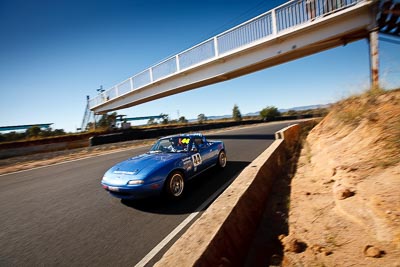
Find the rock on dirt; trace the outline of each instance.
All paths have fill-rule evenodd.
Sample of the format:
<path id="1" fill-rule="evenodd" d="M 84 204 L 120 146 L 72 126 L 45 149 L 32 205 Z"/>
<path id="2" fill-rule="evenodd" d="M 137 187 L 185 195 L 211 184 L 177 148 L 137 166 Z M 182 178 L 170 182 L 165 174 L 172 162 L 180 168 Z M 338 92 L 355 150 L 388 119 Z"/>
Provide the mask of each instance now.
<path id="1" fill-rule="evenodd" d="M 279 238 L 284 248 L 284 251 L 287 251 L 296 253 L 300 253 L 304 251 L 307 247 L 307 245 L 303 242 L 298 239 L 294 236 L 293 235 L 285 236 L 286 235 L 281 235 Z"/>
<path id="2" fill-rule="evenodd" d="M 376 247 L 375 247 L 371 245 L 367 245 L 364 250 L 364 254 L 366 257 L 381 258 L 385 253 L 385 252 Z"/>
<path id="3" fill-rule="evenodd" d="M 355 195 L 355 192 L 347 188 L 343 188 L 345 189 L 341 189 L 336 192 L 336 195 L 337 199 L 342 200 L 350 197 Z"/>

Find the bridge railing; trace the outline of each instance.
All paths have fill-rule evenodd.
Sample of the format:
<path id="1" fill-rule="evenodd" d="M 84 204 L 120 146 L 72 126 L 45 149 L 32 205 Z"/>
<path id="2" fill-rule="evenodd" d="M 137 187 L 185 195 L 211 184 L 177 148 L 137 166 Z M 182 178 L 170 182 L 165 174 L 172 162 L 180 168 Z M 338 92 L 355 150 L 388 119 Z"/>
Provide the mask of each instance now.
<path id="1" fill-rule="evenodd" d="M 201 43 L 163 61 L 137 74 L 107 90 L 93 98 L 89 102 L 90 108 L 100 105 L 108 101 L 129 93 L 152 83 L 197 66 L 234 52 L 243 48 L 264 40 L 264 38 L 272 38 L 276 35 L 284 31 L 292 30 L 293 28 L 306 23 L 310 23 L 320 18 L 367 0 L 292 0 L 278 7 L 260 15 L 237 26 L 213 37 Z"/>

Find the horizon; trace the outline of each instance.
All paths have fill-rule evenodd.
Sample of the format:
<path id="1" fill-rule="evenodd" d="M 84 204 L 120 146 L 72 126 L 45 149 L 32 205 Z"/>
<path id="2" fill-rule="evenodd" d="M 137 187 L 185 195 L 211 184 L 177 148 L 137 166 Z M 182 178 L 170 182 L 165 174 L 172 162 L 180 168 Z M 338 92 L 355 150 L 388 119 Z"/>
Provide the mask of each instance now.
<path id="1" fill-rule="evenodd" d="M 331 105 L 332 103 L 327 104 L 321 104 L 305 106 L 294 107 L 286 109 L 278 109 L 279 112 L 284 113 L 290 111 L 301 111 L 312 110 L 321 108 L 325 108 Z M 207 120 L 214 120 L 234 118 L 232 114 L 220 114 L 218 115 L 212 115 L 206 116 Z M 40 124 L 18 125 L 1 125 L 0 128 L 15 127 L 29 127 L 45 125 L 51 125 L 55 123 L 38 123 Z M 26 129 L 16 129 L 14 130 L 0 130 L 0 134 L 6 134 L 14 132 L 18 133 L 22 133 L 26 131 Z M 260 111 L 249 112 L 241 115 L 243 117 L 251 117 L 260 116 L 261 109 Z M 143 120 L 135 120 L 136 124 L 130 126 L 144 126 L 148 124 L 148 118 Z M 187 118 L 184 116 L 186 120 L 190 123 L 198 121 L 198 118 Z M 63 129 L 56 129 L 49 126 L 44 128 L 45 130 L 49 129 L 53 131 L 58 130 L 65 130 Z M 81 130 L 80 131 L 70 132 L 64 131 L 68 134 L 72 134 L 81 132 L 85 132 Z M 114 112 L 110 112 L 107 114 L 111 114 Z M 161 124 L 160 122 L 156 122 L 157 124 Z M 98 115 L 99 118 L 103 115 Z M 123 115 L 122 113 L 117 115 Z M 131 123 L 134 121 L 128 121 Z M 120 120 L 116 123 L 121 122 Z M 158 116 L 157 114 L 153 116 Z M 97 117 L 97 122 L 99 119 Z M 240 107 L 239 110 L 240 112 Z"/>

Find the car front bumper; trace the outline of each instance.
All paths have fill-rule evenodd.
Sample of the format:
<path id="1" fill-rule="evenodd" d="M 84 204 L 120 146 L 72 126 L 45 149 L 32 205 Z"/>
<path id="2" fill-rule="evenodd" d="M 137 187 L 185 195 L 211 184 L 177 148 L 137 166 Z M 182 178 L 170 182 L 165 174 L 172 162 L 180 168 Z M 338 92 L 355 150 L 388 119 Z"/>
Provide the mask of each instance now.
<path id="1" fill-rule="evenodd" d="M 126 185 L 122 186 L 120 185 L 116 186 L 111 184 L 109 184 L 102 182 L 102 187 L 107 191 L 114 197 L 121 199 L 140 199 L 158 195 L 161 194 L 163 185 L 162 182 L 158 182 L 150 184 L 136 185 L 131 185 L 133 186 Z"/>

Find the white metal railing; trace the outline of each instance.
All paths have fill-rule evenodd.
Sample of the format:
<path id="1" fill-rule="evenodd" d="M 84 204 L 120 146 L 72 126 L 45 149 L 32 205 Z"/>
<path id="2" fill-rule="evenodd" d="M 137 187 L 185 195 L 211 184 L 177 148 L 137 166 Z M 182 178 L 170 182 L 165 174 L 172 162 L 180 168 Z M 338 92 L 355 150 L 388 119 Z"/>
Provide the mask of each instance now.
<path id="1" fill-rule="evenodd" d="M 268 12 L 234 28 L 223 33 L 217 36 L 218 51 L 220 55 L 228 52 L 232 50 L 243 46 L 253 42 L 259 40 L 272 34 L 272 24 L 271 13 L 273 12 Z"/>
<path id="2" fill-rule="evenodd" d="M 110 100 L 131 92 L 157 81 L 180 72 L 218 58 L 246 46 L 250 45 L 267 37 L 271 38 L 281 32 L 306 23 L 309 23 L 339 10 L 347 8 L 359 2 L 363 2 L 368 0 L 291 0 L 284 4 L 226 31 L 199 44 L 165 60 L 143 71 L 90 99 L 89 104 L 90 108 L 100 105 Z"/>

